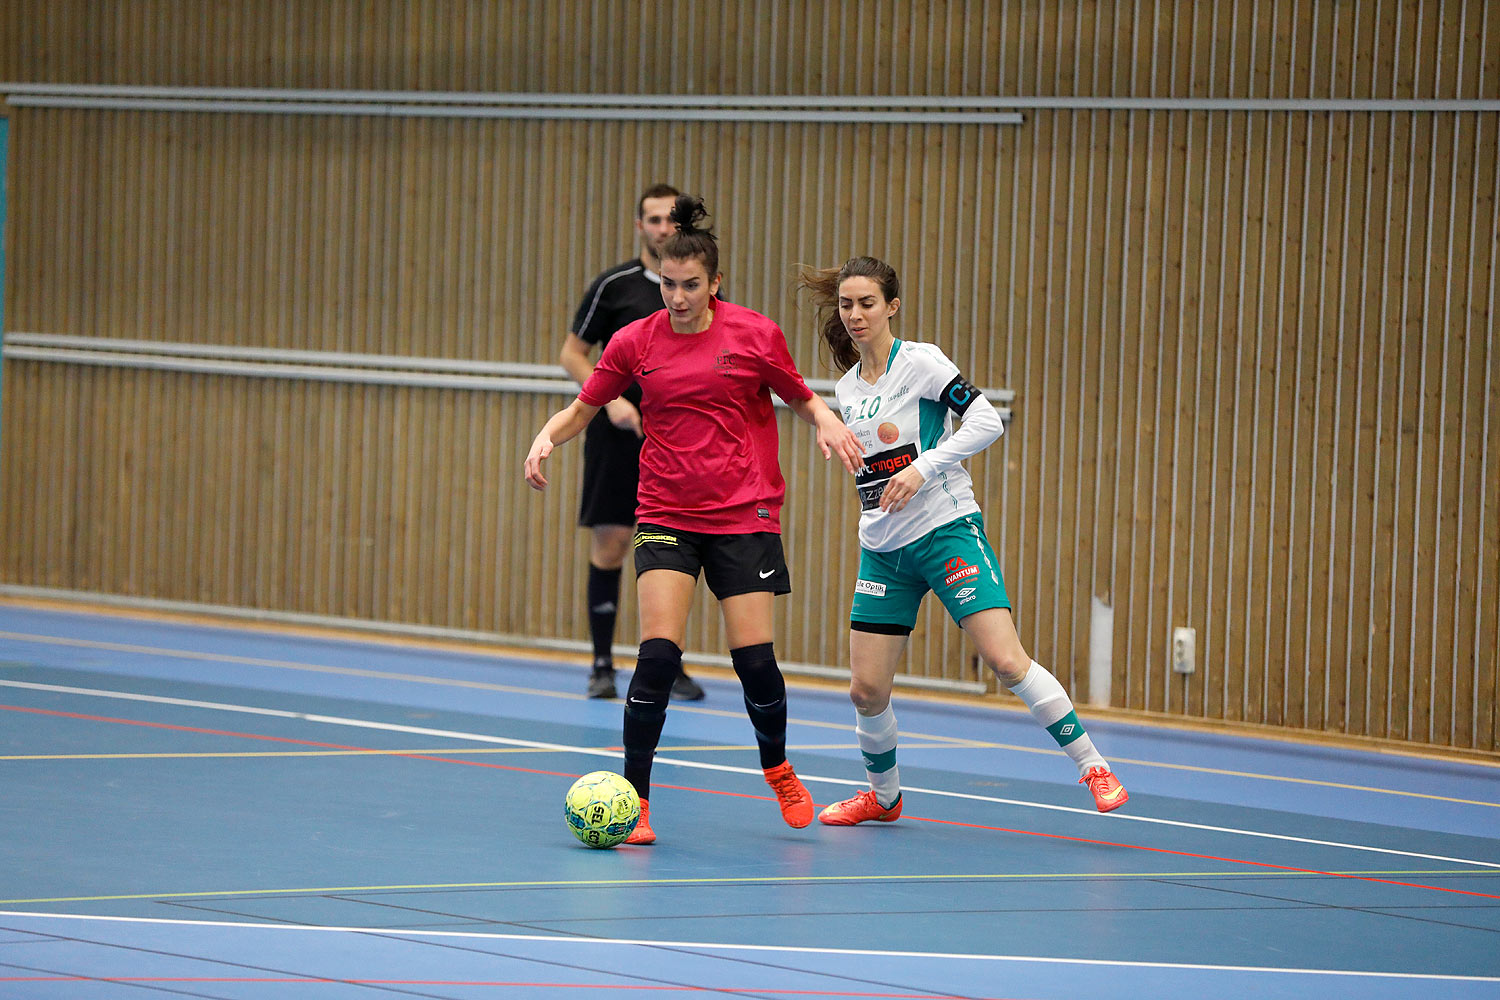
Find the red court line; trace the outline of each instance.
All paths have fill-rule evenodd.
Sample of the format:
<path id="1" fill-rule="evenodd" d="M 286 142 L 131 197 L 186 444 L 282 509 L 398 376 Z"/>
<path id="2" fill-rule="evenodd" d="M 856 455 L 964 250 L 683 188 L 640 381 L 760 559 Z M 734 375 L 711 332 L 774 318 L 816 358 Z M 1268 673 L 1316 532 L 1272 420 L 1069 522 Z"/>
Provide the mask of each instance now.
<path id="1" fill-rule="evenodd" d="M 1103 846 L 1126 848 L 1190 858 L 1217 861 L 1239 865 L 1268 868 L 1306 874 L 1313 874 L 1466 895 L 1500 900 L 1497 895 L 1437 886 L 1290 866 L 1153 847 L 1056 834 L 976 824 L 950 820 L 918 817 L 909 817 L 924 822 L 1063 840 Z"/>
<path id="2" fill-rule="evenodd" d="M 1030 836 L 1221 862 L 1231 864 L 1363 881 L 1499 900 L 1500 895 L 1358 875 L 1347 874 L 1133 844 L 949 820 L 905 815 L 914 821 Z M 219 730 L 0 704 L 0 710 L 15 711 L 91 721 L 304 745 L 323 748 L 371 752 L 388 756 L 559 777 L 579 777 L 572 773 L 518 767 L 432 755 L 389 753 L 372 748 L 317 742 L 258 734 Z M 658 783 L 655 787 L 774 802 L 773 796 Z"/>

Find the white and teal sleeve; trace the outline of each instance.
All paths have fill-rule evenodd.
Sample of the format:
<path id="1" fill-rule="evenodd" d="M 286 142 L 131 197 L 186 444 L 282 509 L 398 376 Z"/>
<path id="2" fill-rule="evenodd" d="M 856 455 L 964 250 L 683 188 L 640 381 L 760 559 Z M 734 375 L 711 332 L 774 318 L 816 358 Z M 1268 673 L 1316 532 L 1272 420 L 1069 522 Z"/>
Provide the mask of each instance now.
<path id="1" fill-rule="evenodd" d="M 945 439 L 920 454 L 913 465 L 926 481 L 980 452 L 1003 433 L 1004 427 L 999 414 L 983 393 L 966 380 L 953 363 L 934 348 L 935 357 L 927 368 L 928 377 L 923 388 L 923 397 L 937 402 L 962 420 L 962 426 Z"/>

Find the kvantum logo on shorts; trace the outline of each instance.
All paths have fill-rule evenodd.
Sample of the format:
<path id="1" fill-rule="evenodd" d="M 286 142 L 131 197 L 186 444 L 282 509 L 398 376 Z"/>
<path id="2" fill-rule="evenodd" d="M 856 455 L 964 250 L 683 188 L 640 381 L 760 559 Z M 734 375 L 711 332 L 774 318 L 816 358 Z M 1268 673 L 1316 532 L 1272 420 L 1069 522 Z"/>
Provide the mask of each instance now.
<path id="1" fill-rule="evenodd" d="M 960 580 L 970 576 L 975 575 L 979 572 L 979 567 L 970 565 L 956 571 L 946 576 L 944 581 L 946 586 L 951 586 Z"/>
<path id="2" fill-rule="evenodd" d="M 862 593 L 882 597 L 886 595 L 886 585 L 879 583 L 861 579 L 857 579 L 854 589 L 856 593 Z"/>

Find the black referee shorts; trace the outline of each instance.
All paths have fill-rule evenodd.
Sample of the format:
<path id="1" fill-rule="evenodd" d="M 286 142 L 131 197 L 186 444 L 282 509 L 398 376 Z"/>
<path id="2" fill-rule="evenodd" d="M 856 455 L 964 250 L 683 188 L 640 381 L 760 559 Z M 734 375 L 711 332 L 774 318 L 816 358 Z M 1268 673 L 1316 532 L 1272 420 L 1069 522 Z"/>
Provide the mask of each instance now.
<path id="1" fill-rule="evenodd" d="M 601 409 L 586 429 L 584 441 L 584 462 L 582 492 L 578 522 L 580 526 L 613 525 L 631 526 L 635 524 L 639 473 L 639 457 L 642 441 L 633 432 L 615 427 Z"/>
<path id="2" fill-rule="evenodd" d="M 719 600 L 752 592 L 791 593 L 790 579 L 779 534 L 768 532 L 732 534 L 708 534 L 644 523 L 638 527 L 633 541 L 635 570 L 638 577 L 650 569 L 668 569 L 686 573 L 696 579 L 701 570 L 711 593 Z"/>

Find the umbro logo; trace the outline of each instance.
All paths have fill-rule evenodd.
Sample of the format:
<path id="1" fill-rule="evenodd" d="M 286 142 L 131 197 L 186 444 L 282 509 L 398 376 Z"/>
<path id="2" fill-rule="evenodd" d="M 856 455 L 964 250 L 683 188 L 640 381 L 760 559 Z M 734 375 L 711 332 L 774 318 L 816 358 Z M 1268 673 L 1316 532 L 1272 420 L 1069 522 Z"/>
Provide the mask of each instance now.
<path id="1" fill-rule="evenodd" d="M 1059 734 L 1063 736 L 1071 735 L 1071 734 L 1076 728 L 1075 724 L 1070 723 L 1064 726 L 1059 730 Z"/>

